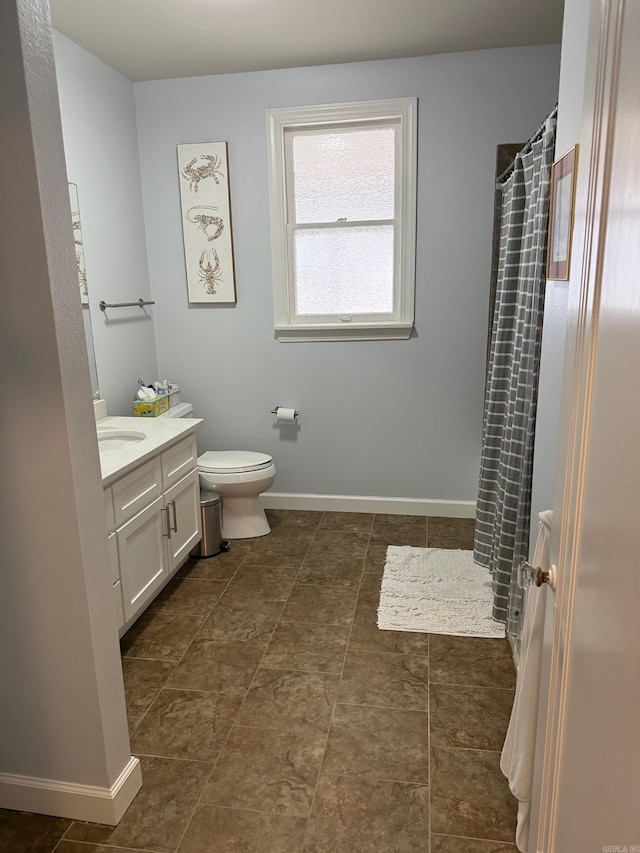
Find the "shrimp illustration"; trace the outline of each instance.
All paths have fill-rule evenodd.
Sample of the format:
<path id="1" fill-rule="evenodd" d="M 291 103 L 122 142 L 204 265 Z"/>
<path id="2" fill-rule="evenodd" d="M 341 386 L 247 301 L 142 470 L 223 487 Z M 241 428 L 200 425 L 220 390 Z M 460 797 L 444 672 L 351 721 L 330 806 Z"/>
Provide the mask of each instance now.
<path id="1" fill-rule="evenodd" d="M 194 213 L 194 211 L 214 211 L 219 209 L 215 206 L 199 205 L 190 208 L 187 212 L 186 217 L 187 221 L 198 226 L 198 228 L 206 237 L 209 242 L 218 239 L 224 228 L 224 223 L 221 217 L 205 213 Z M 216 228 L 212 234 L 208 231 L 212 228 Z"/>

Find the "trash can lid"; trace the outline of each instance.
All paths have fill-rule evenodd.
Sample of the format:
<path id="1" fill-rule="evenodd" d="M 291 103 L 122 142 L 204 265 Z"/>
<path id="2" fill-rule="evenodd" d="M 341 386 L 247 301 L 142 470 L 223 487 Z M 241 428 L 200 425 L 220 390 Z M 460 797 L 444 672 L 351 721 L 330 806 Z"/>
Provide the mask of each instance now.
<path id="1" fill-rule="evenodd" d="M 218 504 L 221 500 L 221 496 L 218 492 L 209 490 L 201 490 L 200 495 L 200 506 L 210 506 Z"/>

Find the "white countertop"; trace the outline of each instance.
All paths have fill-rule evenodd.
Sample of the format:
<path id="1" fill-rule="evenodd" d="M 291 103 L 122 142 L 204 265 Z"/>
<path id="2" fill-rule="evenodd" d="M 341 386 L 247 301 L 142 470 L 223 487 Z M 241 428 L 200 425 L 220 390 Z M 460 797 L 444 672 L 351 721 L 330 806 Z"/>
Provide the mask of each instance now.
<path id="1" fill-rule="evenodd" d="M 160 417 L 152 418 L 130 417 L 105 417 L 96 422 L 97 432 L 106 427 L 146 433 L 146 438 L 132 443 L 120 449 L 100 452 L 100 461 L 103 487 L 105 488 L 121 477 L 145 462 L 179 440 L 197 431 L 204 421 L 198 418 L 176 418 Z"/>

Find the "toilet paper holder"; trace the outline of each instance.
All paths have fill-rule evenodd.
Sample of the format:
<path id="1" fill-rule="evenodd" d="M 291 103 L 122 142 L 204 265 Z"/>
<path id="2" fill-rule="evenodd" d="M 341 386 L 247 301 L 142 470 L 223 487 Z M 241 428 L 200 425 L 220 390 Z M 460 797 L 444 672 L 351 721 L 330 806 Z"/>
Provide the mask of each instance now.
<path id="1" fill-rule="evenodd" d="M 278 413 L 278 409 L 283 408 L 285 407 L 281 407 L 275 406 L 271 411 L 271 413 L 275 415 Z M 294 411 L 294 418 L 297 418 L 299 414 L 297 409 L 295 410 Z"/>

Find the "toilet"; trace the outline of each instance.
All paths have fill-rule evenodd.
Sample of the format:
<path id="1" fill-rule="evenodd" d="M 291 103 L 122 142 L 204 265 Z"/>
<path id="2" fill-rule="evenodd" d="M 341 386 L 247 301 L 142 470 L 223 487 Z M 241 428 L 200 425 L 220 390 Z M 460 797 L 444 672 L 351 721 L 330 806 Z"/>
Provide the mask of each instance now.
<path id="1" fill-rule="evenodd" d="M 226 539 L 239 539 L 263 536 L 270 532 L 270 527 L 258 496 L 270 488 L 274 481 L 276 470 L 271 456 L 262 453 L 246 451 L 207 451 L 198 457 L 198 465 L 201 486 L 219 493 L 222 498 L 222 536 Z"/>
<path id="2" fill-rule="evenodd" d="M 206 451 L 197 458 L 201 488 L 218 492 L 222 499 L 222 538 L 227 539 L 243 539 L 263 536 L 269 533 L 271 529 L 258 496 L 270 488 L 275 479 L 276 469 L 271 456 L 258 452 L 234 451 Z M 192 404 L 180 403 L 160 416 L 187 417 L 192 415 L 193 409 Z"/>

